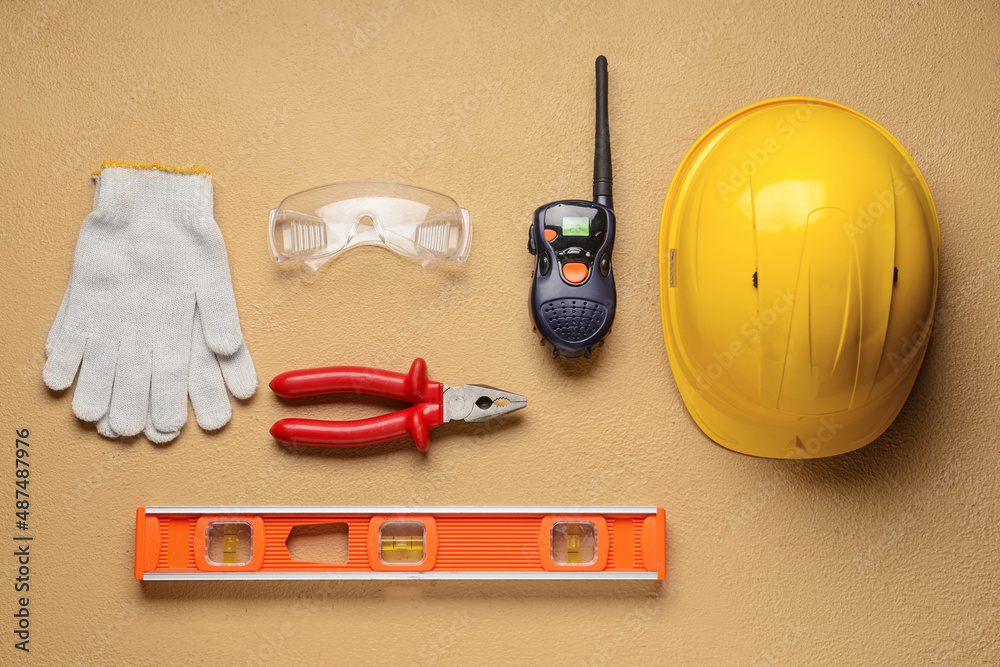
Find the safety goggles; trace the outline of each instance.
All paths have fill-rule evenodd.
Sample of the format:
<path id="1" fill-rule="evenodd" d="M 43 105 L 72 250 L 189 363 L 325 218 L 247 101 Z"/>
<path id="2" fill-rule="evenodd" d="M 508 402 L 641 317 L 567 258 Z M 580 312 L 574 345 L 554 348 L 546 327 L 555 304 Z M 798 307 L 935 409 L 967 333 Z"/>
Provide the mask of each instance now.
<path id="1" fill-rule="evenodd" d="M 469 213 L 446 195 L 412 185 L 383 181 L 351 181 L 317 187 L 288 196 L 269 215 L 269 244 L 271 257 L 275 262 L 302 261 L 315 270 L 325 262 L 348 249 L 363 245 L 380 245 L 424 264 L 437 260 L 464 262 L 468 256 L 472 235 Z"/>

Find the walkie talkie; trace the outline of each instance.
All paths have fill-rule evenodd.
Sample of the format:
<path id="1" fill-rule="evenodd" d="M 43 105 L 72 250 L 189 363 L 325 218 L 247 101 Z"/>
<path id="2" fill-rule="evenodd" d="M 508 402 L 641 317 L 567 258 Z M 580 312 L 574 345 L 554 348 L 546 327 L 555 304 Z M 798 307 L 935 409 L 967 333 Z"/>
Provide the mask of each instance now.
<path id="1" fill-rule="evenodd" d="M 596 61 L 596 120 L 593 192 L 594 201 L 566 200 L 545 204 L 536 210 L 529 231 L 528 251 L 537 256 L 530 294 L 530 311 L 535 330 L 542 337 L 541 344 L 551 344 L 553 356 L 590 357 L 594 348 L 602 345 L 612 325 L 616 309 L 616 291 L 612 267 L 612 254 L 615 237 L 615 217 L 612 198 L 612 171 L 608 114 L 608 78 L 606 57 L 600 55 Z"/>

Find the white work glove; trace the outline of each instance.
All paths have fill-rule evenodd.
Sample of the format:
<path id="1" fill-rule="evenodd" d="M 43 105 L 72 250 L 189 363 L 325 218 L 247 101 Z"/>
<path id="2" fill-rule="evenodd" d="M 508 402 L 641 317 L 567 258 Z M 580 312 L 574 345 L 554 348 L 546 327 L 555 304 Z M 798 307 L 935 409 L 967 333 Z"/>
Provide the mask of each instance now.
<path id="1" fill-rule="evenodd" d="M 125 167 L 107 167 L 99 174 L 93 212 L 84 221 L 77 244 L 69 286 L 45 347 L 48 357 L 43 373 L 44 382 L 53 389 L 66 389 L 80 370 L 73 402 L 74 413 L 85 421 L 105 420 L 109 432 L 129 436 L 148 428 L 163 434 L 177 433 L 186 421 L 189 377 L 211 375 L 205 356 L 219 369 L 214 357 L 240 359 L 240 393 L 247 393 L 246 375 L 256 378 L 242 339 L 223 240 L 213 217 L 211 178 L 209 174 Z M 199 422 L 218 427 L 227 422 L 231 410 L 223 388 L 224 412 L 198 414 Z M 195 305 L 200 313 L 199 333 L 206 348 L 195 347 Z"/>
<path id="2" fill-rule="evenodd" d="M 188 392 L 195 414 L 196 420 L 201 428 L 208 431 L 217 430 L 230 421 L 232 412 L 227 390 L 240 399 L 246 399 L 254 395 L 257 385 L 257 378 L 251 358 L 245 344 L 234 355 L 218 357 L 210 350 L 202 332 L 199 313 L 196 307 L 193 329 L 192 346 L 188 384 Z M 144 434 L 151 442 L 159 444 L 170 442 L 180 434 L 179 430 L 166 432 L 157 430 L 153 423 L 152 414 L 148 414 Z M 120 435 L 111 427 L 108 412 L 97 421 L 96 430 L 107 438 L 116 438 Z"/>

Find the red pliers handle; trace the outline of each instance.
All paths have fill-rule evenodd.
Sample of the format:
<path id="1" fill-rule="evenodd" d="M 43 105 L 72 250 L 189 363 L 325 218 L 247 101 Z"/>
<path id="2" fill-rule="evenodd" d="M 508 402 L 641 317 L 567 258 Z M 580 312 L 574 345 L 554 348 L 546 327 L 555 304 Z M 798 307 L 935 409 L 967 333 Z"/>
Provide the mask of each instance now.
<path id="1" fill-rule="evenodd" d="M 371 445 L 411 436 L 420 452 L 427 451 L 429 444 L 429 430 L 444 423 L 443 396 L 446 385 L 428 379 L 426 363 L 422 358 L 416 358 L 407 374 L 371 368 L 351 366 L 338 366 L 285 372 L 275 377 L 270 384 L 271 389 L 280 397 L 293 398 L 332 393 L 361 393 L 395 399 L 411 403 L 411 407 L 389 414 L 360 420 L 340 421 L 288 418 L 277 421 L 269 430 L 274 438 L 286 444 L 331 447 L 351 447 Z"/>

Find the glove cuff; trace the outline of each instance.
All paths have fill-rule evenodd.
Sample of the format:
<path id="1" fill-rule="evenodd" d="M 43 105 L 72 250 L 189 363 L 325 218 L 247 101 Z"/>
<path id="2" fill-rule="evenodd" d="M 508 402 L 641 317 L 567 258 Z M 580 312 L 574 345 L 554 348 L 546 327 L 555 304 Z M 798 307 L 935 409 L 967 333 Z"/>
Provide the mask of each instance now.
<path id="1" fill-rule="evenodd" d="M 97 184 L 95 196 L 94 210 L 115 211 L 129 211 L 132 216 L 149 220 L 174 219 L 178 216 L 213 219 L 213 190 L 210 172 L 199 167 L 170 167 L 156 163 L 146 164 L 105 162 L 101 170 L 94 173 Z"/>

